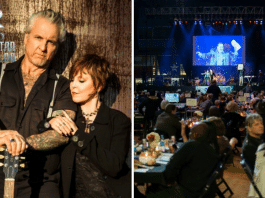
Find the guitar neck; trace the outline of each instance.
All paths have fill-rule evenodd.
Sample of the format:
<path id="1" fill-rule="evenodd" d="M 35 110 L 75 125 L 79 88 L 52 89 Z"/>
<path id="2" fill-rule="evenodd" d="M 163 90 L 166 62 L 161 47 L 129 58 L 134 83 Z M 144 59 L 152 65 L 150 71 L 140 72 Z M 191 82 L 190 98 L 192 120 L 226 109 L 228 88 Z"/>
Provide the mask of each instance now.
<path id="1" fill-rule="evenodd" d="M 4 198 L 14 198 L 14 193 L 15 179 L 5 179 L 4 190 Z"/>

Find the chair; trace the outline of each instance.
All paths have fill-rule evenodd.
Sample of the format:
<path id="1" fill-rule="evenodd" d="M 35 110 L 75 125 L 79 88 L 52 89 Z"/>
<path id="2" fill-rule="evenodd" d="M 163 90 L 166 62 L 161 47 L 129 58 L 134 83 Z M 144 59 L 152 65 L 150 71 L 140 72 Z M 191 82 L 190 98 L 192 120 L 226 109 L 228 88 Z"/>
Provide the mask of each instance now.
<path id="1" fill-rule="evenodd" d="M 200 197 L 198 198 L 207 198 L 205 197 L 211 187 L 216 184 L 216 192 L 219 197 L 224 198 L 225 198 L 224 195 L 228 190 L 232 196 L 234 194 L 233 192 L 226 182 L 223 177 L 223 173 L 226 161 L 228 160 L 229 156 L 230 147 L 227 147 L 221 155 L 217 164 L 212 174 L 208 180 L 204 189 Z M 223 192 L 219 189 L 219 185 L 223 184 L 221 183 L 224 183 L 226 187 L 226 188 Z M 218 184 L 215 183 L 218 178 L 222 179 L 221 180 Z"/>
<path id="2" fill-rule="evenodd" d="M 263 197 L 256 184 L 253 178 L 253 175 L 251 170 L 245 159 L 241 156 L 242 157 L 242 161 L 241 159 L 240 163 L 248 177 L 254 188 L 254 189 L 257 193 L 260 198 L 262 198 Z"/>

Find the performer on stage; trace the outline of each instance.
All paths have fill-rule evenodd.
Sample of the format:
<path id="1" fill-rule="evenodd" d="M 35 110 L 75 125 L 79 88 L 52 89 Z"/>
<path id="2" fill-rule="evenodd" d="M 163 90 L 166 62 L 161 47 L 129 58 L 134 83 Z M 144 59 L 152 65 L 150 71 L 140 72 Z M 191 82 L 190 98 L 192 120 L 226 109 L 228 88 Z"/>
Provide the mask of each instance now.
<path id="1" fill-rule="evenodd" d="M 212 83 L 213 80 L 214 75 L 216 78 L 215 71 L 210 69 L 210 80 Z"/>
<path id="2" fill-rule="evenodd" d="M 204 73 L 201 74 L 204 75 L 204 80 L 207 85 L 209 85 L 211 81 L 211 76 L 209 70 L 208 70 Z"/>
<path id="3" fill-rule="evenodd" d="M 259 70 L 258 77 L 258 82 L 257 86 L 259 86 L 262 82 L 263 84 L 263 74 L 261 70 Z"/>
<path id="4" fill-rule="evenodd" d="M 243 83 L 244 79 L 244 69 L 242 70 L 240 70 L 239 77 L 239 86 L 243 86 L 244 81 Z"/>

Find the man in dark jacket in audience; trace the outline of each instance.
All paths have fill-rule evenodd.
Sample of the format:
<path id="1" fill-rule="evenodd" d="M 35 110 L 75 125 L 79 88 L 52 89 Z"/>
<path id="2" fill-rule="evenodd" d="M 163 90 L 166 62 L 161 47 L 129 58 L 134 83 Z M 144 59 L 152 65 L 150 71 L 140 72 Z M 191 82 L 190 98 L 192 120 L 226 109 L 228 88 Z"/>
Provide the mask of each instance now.
<path id="1" fill-rule="evenodd" d="M 217 100 L 221 93 L 222 93 L 219 87 L 218 85 L 217 87 L 217 83 L 216 80 L 213 80 L 211 84 L 208 88 L 207 90 L 207 94 L 212 93 L 213 95 L 213 102 L 212 100 L 213 104 L 215 100 Z"/>
<path id="2" fill-rule="evenodd" d="M 245 123 L 247 131 L 247 134 L 244 141 L 243 146 L 243 158 L 245 159 L 252 171 L 253 173 L 255 164 L 256 156 L 255 154 L 259 145 L 263 142 L 261 138 L 264 132 L 264 129 L 262 117 L 258 114 L 251 114 L 247 116 Z"/>
<path id="3" fill-rule="evenodd" d="M 178 140 L 181 136 L 181 127 L 180 120 L 176 114 L 177 109 L 175 105 L 169 103 L 165 108 L 165 112 L 164 112 L 158 116 L 154 129 L 159 130 L 157 131 L 159 134 L 159 131 L 163 134 L 165 138 L 171 138 L 171 136 L 176 136 L 174 137 Z"/>
<path id="4" fill-rule="evenodd" d="M 147 197 L 161 197 L 166 198 L 170 197 L 183 198 L 198 198 L 202 193 L 203 189 L 216 166 L 218 161 L 219 155 L 219 148 L 217 144 L 215 125 L 211 122 L 207 121 L 208 125 L 206 122 L 201 122 L 193 125 L 190 136 L 190 140 L 184 143 L 180 148 L 173 156 L 167 166 L 164 172 L 164 178 L 169 187 L 163 186 L 155 186 L 149 193 Z M 212 185 L 209 190 L 205 197 L 210 198 L 214 198 L 215 194 L 216 186 Z M 214 145 L 214 147 L 210 145 Z"/>

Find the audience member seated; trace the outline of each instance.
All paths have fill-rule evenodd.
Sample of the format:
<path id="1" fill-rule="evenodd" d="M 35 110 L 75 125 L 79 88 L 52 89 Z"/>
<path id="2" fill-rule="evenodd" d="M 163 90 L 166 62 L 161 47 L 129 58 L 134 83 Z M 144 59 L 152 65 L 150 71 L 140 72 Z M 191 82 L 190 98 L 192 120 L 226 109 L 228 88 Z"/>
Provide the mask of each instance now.
<path id="1" fill-rule="evenodd" d="M 247 134 L 244 141 L 242 149 L 243 150 L 242 155 L 244 159 L 245 159 L 253 173 L 256 158 L 255 155 L 256 152 L 259 145 L 263 142 L 261 138 L 262 134 L 264 133 L 264 129 L 262 117 L 258 114 L 254 113 L 256 114 L 249 114 L 246 118 L 245 124 L 246 126 Z"/>
<path id="2" fill-rule="evenodd" d="M 256 184 L 261 194 L 265 197 L 265 143 L 264 143 L 260 145 L 259 146 L 256 153 L 256 159 L 254 173 L 253 177 L 254 181 Z M 254 191 L 253 185 L 250 185 L 250 188 L 248 196 L 251 197 L 259 197 L 255 190 Z"/>
<path id="3" fill-rule="evenodd" d="M 226 136 L 229 140 L 234 137 L 238 140 L 238 142 L 237 146 L 241 147 L 242 146 L 241 135 L 239 129 L 239 127 L 243 124 L 244 120 L 244 117 L 240 116 L 241 115 L 235 112 L 238 110 L 238 106 L 236 102 L 232 101 L 231 101 L 227 104 L 226 108 L 228 112 L 224 113 L 222 116 L 222 120 L 223 120 L 226 127 Z"/>
<path id="4" fill-rule="evenodd" d="M 181 93 L 183 94 L 180 94 L 179 99 L 179 103 L 186 103 L 185 93 Z"/>
<path id="5" fill-rule="evenodd" d="M 214 122 L 214 123 L 216 126 L 217 144 L 218 142 L 220 153 L 221 154 L 222 154 L 226 148 L 230 146 L 228 138 L 225 136 L 226 132 L 226 129 L 224 123 L 221 118 L 215 117 L 211 117 L 207 120 Z"/>
<path id="6" fill-rule="evenodd" d="M 265 102 L 261 100 L 257 100 L 255 106 L 255 112 L 257 112 L 263 119 L 263 124 L 265 120 Z"/>
<path id="7" fill-rule="evenodd" d="M 149 128 L 153 127 L 153 126 L 155 122 L 155 113 L 160 107 L 160 100 L 155 95 L 155 91 L 150 91 L 150 96 L 139 105 L 139 111 L 143 116 L 144 114 L 144 130 L 147 131 L 148 131 Z M 143 112 L 143 107 L 146 107 L 145 112 Z"/>
<path id="8" fill-rule="evenodd" d="M 207 181 L 215 168 L 217 164 L 219 156 L 219 151 L 216 138 L 215 127 L 213 123 L 208 121 L 205 121 L 194 124 L 191 130 L 191 139 L 183 144 L 179 150 L 175 153 L 166 167 L 166 169 L 164 172 L 165 181 L 168 183 L 168 187 L 164 186 L 157 186 L 150 191 L 147 197 L 159 197 L 164 198 L 168 197 L 189 198 L 196 198 L 200 196 L 205 186 Z M 215 193 L 216 187 L 215 183 L 209 190 L 205 197 L 210 198 L 215 198 Z M 214 148 L 210 146 L 214 144 Z"/>
<path id="9" fill-rule="evenodd" d="M 169 105 L 169 101 L 167 100 L 163 100 L 160 104 L 160 110 L 156 111 L 155 114 L 155 123 L 157 119 L 157 118 L 161 113 L 165 112 L 165 108 L 168 103 Z"/>
<path id="10" fill-rule="evenodd" d="M 199 108 L 201 108 L 203 111 L 204 118 L 206 118 L 209 114 L 210 105 L 211 107 L 213 103 L 212 102 L 213 94 L 209 94 L 208 93 L 207 98 L 204 102 L 202 102 Z"/>
<path id="11" fill-rule="evenodd" d="M 221 115 L 220 116 L 220 111 L 218 107 L 214 105 L 210 107 L 209 112 L 209 117 L 213 116 L 216 117 L 220 117 Z"/>
<path id="12" fill-rule="evenodd" d="M 201 103 L 205 101 L 205 99 L 203 95 L 200 95 L 198 98 L 197 106 L 198 108 L 201 104 Z"/>
<path id="13" fill-rule="evenodd" d="M 225 136 L 226 130 L 225 126 L 221 118 L 217 117 L 210 117 L 208 120 L 212 122 L 216 125 L 216 129 L 217 141 L 219 148 L 220 154 L 223 154 L 226 148 L 230 147 L 229 157 L 227 161 L 227 163 L 232 163 L 233 161 L 233 154 L 232 150 L 235 148 L 235 144 L 238 142 L 236 138 L 232 138 L 230 142 L 229 141 L 227 137 Z"/>
<path id="14" fill-rule="evenodd" d="M 181 127 L 180 120 L 176 115 L 177 108 L 176 108 L 175 104 L 170 104 L 170 103 L 166 105 L 165 112 L 164 112 L 158 116 L 157 121 L 155 125 L 154 130 L 158 132 L 161 136 L 162 133 L 164 136 L 164 138 L 171 138 L 171 136 L 175 136 L 175 137 L 177 140 L 182 136 L 180 135 L 181 131 Z"/>

